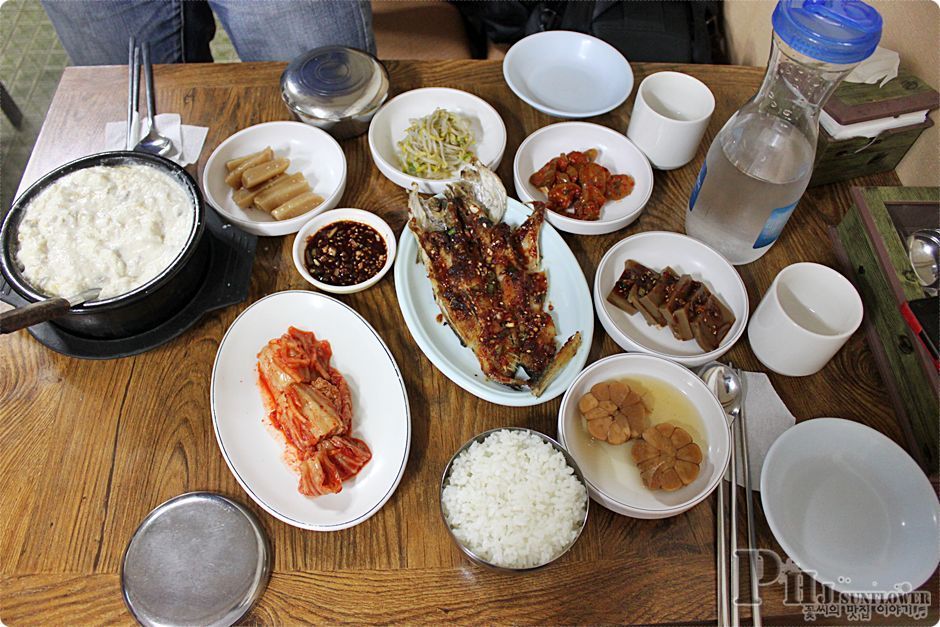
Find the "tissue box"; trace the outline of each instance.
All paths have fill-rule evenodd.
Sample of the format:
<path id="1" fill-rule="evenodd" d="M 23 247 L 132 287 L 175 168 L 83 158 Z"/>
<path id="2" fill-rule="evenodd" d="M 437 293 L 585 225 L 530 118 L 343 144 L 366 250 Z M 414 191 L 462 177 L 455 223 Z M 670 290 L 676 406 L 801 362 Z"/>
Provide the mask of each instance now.
<path id="1" fill-rule="evenodd" d="M 874 138 L 864 137 L 836 140 L 820 126 L 814 170 L 809 186 L 815 186 L 849 179 L 864 175 L 893 170 L 923 131 L 934 123 L 928 118 L 921 123 L 884 131 Z M 894 117 L 907 113 L 932 110 L 940 106 L 940 94 L 914 75 L 903 72 L 880 88 L 877 84 L 842 83 L 827 103 L 824 109 L 839 124 L 846 125 Z"/>
<path id="2" fill-rule="evenodd" d="M 838 226 L 830 229 L 835 252 L 863 299 L 865 312 L 863 325 L 875 364 L 880 372 L 906 440 L 908 450 L 929 475 L 936 473 L 940 461 L 937 413 L 940 378 L 935 360 L 926 341 L 914 330 L 920 325 L 914 322 L 910 304 L 924 301 L 926 295 L 917 280 L 909 261 L 906 243 L 907 236 L 920 228 L 940 228 L 940 188 L 876 187 L 852 187 L 853 205 Z"/>

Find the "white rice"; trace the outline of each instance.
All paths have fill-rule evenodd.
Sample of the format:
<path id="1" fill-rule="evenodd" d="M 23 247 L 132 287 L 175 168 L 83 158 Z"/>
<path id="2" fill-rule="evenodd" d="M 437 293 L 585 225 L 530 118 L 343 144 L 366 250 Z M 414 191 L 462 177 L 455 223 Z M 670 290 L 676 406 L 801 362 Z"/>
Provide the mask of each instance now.
<path id="1" fill-rule="evenodd" d="M 501 430 L 487 436 L 483 442 L 475 442 L 454 460 L 443 490 L 442 503 L 445 518 L 457 539 L 472 552 L 489 563 L 508 568 L 526 568 L 542 565 L 557 557 L 576 538 L 586 513 L 587 493 L 562 453 L 536 435 L 522 431 Z"/>

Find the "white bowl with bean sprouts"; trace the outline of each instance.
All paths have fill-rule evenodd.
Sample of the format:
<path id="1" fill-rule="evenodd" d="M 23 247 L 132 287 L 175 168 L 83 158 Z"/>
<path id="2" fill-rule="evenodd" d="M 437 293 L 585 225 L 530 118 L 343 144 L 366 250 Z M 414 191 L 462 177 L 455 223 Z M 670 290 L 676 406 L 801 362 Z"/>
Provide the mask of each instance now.
<path id="1" fill-rule="evenodd" d="M 473 156 L 493 171 L 499 166 L 505 150 L 507 135 L 504 122 L 496 110 L 484 100 L 474 95 L 457 89 L 432 87 L 417 89 L 402 93 L 389 101 L 375 114 L 369 127 L 368 138 L 371 155 L 376 166 L 385 177 L 408 191 L 416 184 L 421 193 L 441 194 L 448 184 L 458 180 L 460 168 Z M 446 137 L 440 137 L 442 129 L 446 131 Z"/>

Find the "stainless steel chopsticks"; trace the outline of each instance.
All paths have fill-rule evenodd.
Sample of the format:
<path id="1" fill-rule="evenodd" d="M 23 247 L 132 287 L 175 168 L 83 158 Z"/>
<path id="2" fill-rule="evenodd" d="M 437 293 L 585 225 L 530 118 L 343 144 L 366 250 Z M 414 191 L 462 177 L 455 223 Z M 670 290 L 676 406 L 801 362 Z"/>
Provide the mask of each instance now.
<path id="1" fill-rule="evenodd" d="M 717 537 L 716 548 L 717 562 L 716 566 L 718 587 L 717 594 L 718 615 L 719 620 L 718 625 L 722 627 L 729 624 L 728 569 L 727 561 L 726 528 L 725 511 L 724 480 L 722 477 L 717 490 Z"/>
<path id="2" fill-rule="evenodd" d="M 739 419 L 741 435 L 741 454 L 744 471 L 745 495 L 747 523 L 748 558 L 752 621 L 755 627 L 762 627 L 762 622 L 760 605 L 761 601 L 758 586 L 756 545 L 751 471 L 749 463 L 746 411 L 743 403 L 742 405 Z M 743 372 L 739 368 L 738 373 L 741 380 L 742 390 L 746 395 L 746 380 Z"/>
<path id="3" fill-rule="evenodd" d="M 730 580 L 730 627 L 739 627 L 740 623 L 738 606 L 736 601 L 739 593 L 739 562 L 737 552 L 737 452 L 738 435 L 740 420 L 735 419 L 731 426 L 732 437 L 731 442 L 729 494 L 730 507 L 729 512 L 730 523 L 729 528 Z"/>
<path id="4" fill-rule="evenodd" d="M 128 113 L 125 146 L 125 150 L 133 150 L 135 143 L 135 115 L 138 109 L 139 95 L 139 57 L 140 53 L 135 37 L 131 36 L 129 40 L 129 56 L 128 71 L 129 75 L 128 84 Z"/>

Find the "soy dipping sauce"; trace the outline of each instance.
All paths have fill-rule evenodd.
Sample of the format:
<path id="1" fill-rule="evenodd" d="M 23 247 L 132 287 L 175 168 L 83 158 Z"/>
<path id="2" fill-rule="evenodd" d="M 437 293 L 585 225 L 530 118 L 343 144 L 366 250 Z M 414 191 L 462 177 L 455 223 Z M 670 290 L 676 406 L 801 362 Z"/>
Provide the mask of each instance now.
<path id="1" fill-rule="evenodd" d="M 307 239 L 304 255 L 304 265 L 313 278 L 323 283 L 338 286 L 356 285 L 365 281 L 377 274 L 385 265 L 388 253 L 385 240 L 377 230 L 365 223 L 349 220 L 342 220 L 324 226 Z"/>

